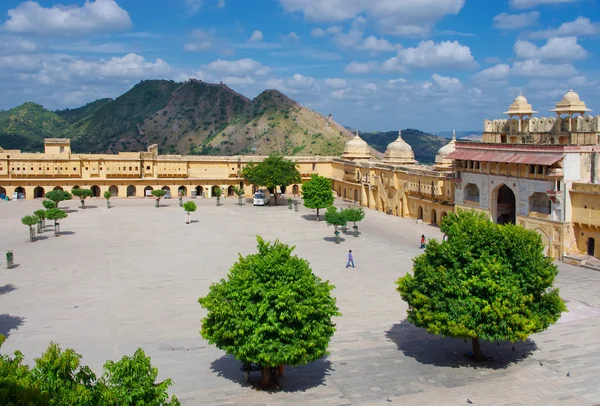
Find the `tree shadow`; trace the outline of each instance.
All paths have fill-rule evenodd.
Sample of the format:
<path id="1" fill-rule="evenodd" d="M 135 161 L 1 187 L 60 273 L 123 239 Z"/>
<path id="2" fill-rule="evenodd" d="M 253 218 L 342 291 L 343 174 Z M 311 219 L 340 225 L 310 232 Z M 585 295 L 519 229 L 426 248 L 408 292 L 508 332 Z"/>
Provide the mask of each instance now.
<path id="1" fill-rule="evenodd" d="M 0 287 L 0 295 L 3 295 L 11 292 L 18 289 L 15 285 L 11 284 L 7 284 L 5 285 Z"/>
<path id="2" fill-rule="evenodd" d="M 317 221 L 317 217 L 316 214 L 304 214 L 306 215 L 302 215 L 301 217 L 306 220 L 311 221 L 321 222 L 323 219 L 323 214 L 320 214 L 320 220 Z"/>
<path id="3" fill-rule="evenodd" d="M 60 236 L 67 235 L 74 235 L 77 233 L 73 231 L 60 231 Z"/>
<path id="4" fill-rule="evenodd" d="M 471 340 L 449 338 L 430 334 L 423 328 L 416 327 L 406 319 L 400 323 L 393 325 L 391 329 L 386 332 L 386 337 L 395 343 L 405 356 L 413 358 L 420 363 L 442 367 L 449 367 L 453 368 L 466 367 L 493 369 L 504 369 L 529 357 L 538 348 L 533 340 L 528 339 L 523 342 L 514 343 L 503 341 L 494 342 L 480 341 L 481 350 L 488 360 L 479 363 L 472 361 L 469 357 L 472 353 L 472 347 Z"/>
<path id="5" fill-rule="evenodd" d="M 47 240 L 48 238 L 48 236 L 46 235 L 42 235 L 36 234 L 35 239 L 37 240 L 35 241 L 43 240 Z"/>
<path id="6" fill-rule="evenodd" d="M 322 239 L 328 242 L 336 242 L 336 238 L 334 237 L 325 237 Z M 347 241 L 343 238 L 341 237 L 340 236 L 338 241 L 341 243 Z"/>
<path id="7" fill-rule="evenodd" d="M 361 232 L 359 231 L 356 232 L 352 229 L 348 229 L 346 230 L 342 230 L 343 234 L 349 236 L 357 237 L 361 235 Z"/>
<path id="8" fill-rule="evenodd" d="M 332 370 L 331 363 L 328 359 L 320 359 L 307 365 L 296 367 L 284 367 L 283 376 L 275 377 L 280 388 L 279 391 L 288 392 L 303 392 L 313 388 L 324 384 L 326 377 L 330 375 Z M 241 362 L 228 355 L 224 355 L 211 363 L 211 370 L 219 376 L 240 384 L 244 386 L 253 386 L 260 387 L 261 372 L 253 372 L 249 374 L 249 382 L 244 382 L 244 374 L 241 370 Z"/>
<path id="9" fill-rule="evenodd" d="M 191 225 L 192 224 L 197 223 L 199 223 L 199 220 L 190 220 Z"/>
<path id="10" fill-rule="evenodd" d="M 91 205 L 86 205 L 84 210 L 89 209 L 93 209 L 97 208 L 97 206 Z"/>
<path id="11" fill-rule="evenodd" d="M 74 213 L 80 211 L 76 209 L 60 209 L 63 211 L 68 214 L 70 213 Z"/>
<path id="12" fill-rule="evenodd" d="M 24 321 L 23 317 L 14 316 L 4 313 L 6 314 L 0 314 L 0 334 L 5 336 L 7 339 L 12 330 L 18 329 L 19 327 L 23 325 Z"/>

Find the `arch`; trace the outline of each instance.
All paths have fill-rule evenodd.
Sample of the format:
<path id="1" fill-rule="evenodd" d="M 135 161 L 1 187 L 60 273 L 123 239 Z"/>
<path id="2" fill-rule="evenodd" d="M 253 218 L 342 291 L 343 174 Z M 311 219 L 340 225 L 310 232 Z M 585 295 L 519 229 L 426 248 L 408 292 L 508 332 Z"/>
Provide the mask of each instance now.
<path id="1" fill-rule="evenodd" d="M 118 187 L 115 185 L 111 185 L 109 188 L 109 192 L 111 193 L 111 197 L 118 197 Z"/>
<path id="2" fill-rule="evenodd" d="M 591 256 L 595 256 L 595 239 L 590 237 L 587 242 L 587 255 Z"/>
<path id="3" fill-rule="evenodd" d="M 540 235 L 544 249 L 543 247 L 543 254 L 548 257 L 548 253 L 550 245 L 550 240 L 547 234 L 540 229 L 538 228 L 534 230 Z"/>
<path id="4" fill-rule="evenodd" d="M 17 199 L 25 199 L 26 197 L 26 192 L 24 187 L 18 186 L 20 187 L 15 188 L 15 192 L 17 193 Z"/>
<path id="5" fill-rule="evenodd" d="M 150 193 L 154 190 L 153 187 L 150 186 L 146 186 L 144 189 L 144 193 L 143 197 L 145 197 L 152 194 Z"/>
<path id="6" fill-rule="evenodd" d="M 233 186 L 229 186 L 227 190 L 227 196 L 232 197 L 235 195 L 234 187 Z"/>
<path id="7" fill-rule="evenodd" d="M 39 186 L 34 189 L 34 199 L 41 198 L 43 198 L 45 194 L 45 191 L 43 187 Z"/>
<path id="8" fill-rule="evenodd" d="M 432 209 L 431 214 L 431 219 L 430 223 L 433 225 L 437 225 L 437 213 L 435 209 Z"/>
<path id="9" fill-rule="evenodd" d="M 6 190 L 4 188 L 0 186 L 0 199 L 4 199 L 6 196 Z"/>
<path id="10" fill-rule="evenodd" d="M 343 190 L 343 196 L 342 196 L 344 199 L 347 198 L 347 190 L 345 187 Z"/>
<path id="11" fill-rule="evenodd" d="M 73 189 L 80 189 L 80 186 L 76 185 L 71 188 Z"/>
<path id="12" fill-rule="evenodd" d="M 164 186 L 160 189 L 166 192 L 170 192 L 170 187 L 168 186 Z"/>
<path id="13" fill-rule="evenodd" d="M 542 214 L 547 214 L 545 215 L 551 214 L 551 202 L 549 197 L 547 193 L 539 192 L 535 192 L 530 196 L 529 201 L 529 212 L 536 212 Z"/>
<path id="14" fill-rule="evenodd" d="M 178 189 L 178 196 L 188 197 L 187 196 L 187 187 L 183 186 L 179 186 Z"/>
<path id="15" fill-rule="evenodd" d="M 211 188 L 211 196 L 214 197 L 218 194 L 216 194 L 216 189 L 220 187 L 217 185 L 213 185 Z M 218 197 L 220 197 L 219 195 Z"/>
<path id="16" fill-rule="evenodd" d="M 357 202 L 359 201 L 359 196 L 358 191 L 356 188 L 354 191 L 354 201 Z"/>
<path id="17" fill-rule="evenodd" d="M 198 197 L 202 197 L 204 192 L 204 188 L 201 186 L 196 186 L 195 191 L 196 189 L 196 194 Z"/>
<path id="18" fill-rule="evenodd" d="M 477 185 L 472 183 L 468 183 L 464 188 L 464 200 L 467 200 L 478 203 L 480 202 L 480 193 L 479 189 Z"/>
<path id="19" fill-rule="evenodd" d="M 293 185 L 292 190 L 293 195 L 295 196 L 299 195 L 299 186 L 297 185 Z"/>
<path id="20" fill-rule="evenodd" d="M 423 217 L 423 207 L 421 206 L 419 206 L 418 209 L 417 219 L 421 219 L 422 221 Z"/>
<path id="21" fill-rule="evenodd" d="M 514 192 L 505 184 L 501 184 L 495 191 L 496 199 L 496 208 L 494 218 L 498 224 L 516 224 L 516 200 Z"/>
<path id="22" fill-rule="evenodd" d="M 94 198 L 95 196 L 96 198 L 101 197 L 101 190 L 99 186 L 95 185 L 91 187 L 91 190 Z"/>
<path id="23" fill-rule="evenodd" d="M 286 190 L 286 186 L 280 186 L 280 190 L 281 194 L 285 194 Z"/>
<path id="24" fill-rule="evenodd" d="M 135 197 L 136 195 L 136 187 L 133 185 L 129 185 L 127 188 L 127 193 L 126 197 Z"/>
<path id="25" fill-rule="evenodd" d="M 61 188 L 63 187 L 57 186 L 52 189 L 55 191 L 62 191 L 65 189 Z"/>

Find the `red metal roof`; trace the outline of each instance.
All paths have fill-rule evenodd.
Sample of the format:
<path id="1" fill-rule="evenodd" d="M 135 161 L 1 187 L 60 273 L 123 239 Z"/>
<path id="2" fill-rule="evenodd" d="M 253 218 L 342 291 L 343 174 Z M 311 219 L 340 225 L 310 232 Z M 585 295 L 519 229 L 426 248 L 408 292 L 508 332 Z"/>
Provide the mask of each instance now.
<path id="1" fill-rule="evenodd" d="M 563 159 L 564 155 L 531 154 L 523 153 L 491 152 L 493 151 L 456 150 L 450 154 L 447 158 L 457 160 L 467 160 L 487 162 L 494 162 L 541 165 L 551 165 Z"/>

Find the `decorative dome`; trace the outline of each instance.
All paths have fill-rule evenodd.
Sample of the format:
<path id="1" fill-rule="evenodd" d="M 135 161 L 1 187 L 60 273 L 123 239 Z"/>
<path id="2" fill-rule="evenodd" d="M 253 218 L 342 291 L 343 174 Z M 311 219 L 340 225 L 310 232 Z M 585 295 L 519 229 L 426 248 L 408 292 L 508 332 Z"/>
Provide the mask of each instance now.
<path id="1" fill-rule="evenodd" d="M 438 150 L 435 160 L 436 170 L 446 170 L 450 169 L 453 163 L 452 159 L 447 158 L 451 153 L 455 151 L 456 147 L 456 134 L 454 129 L 453 134 L 451 141 Z"/>
<path id="2" fill-rule="evenodd" d="M 586 107 L 585 102 L 581 101 L 579 95 L 571 89 L 564 95 L 562 100 L 556 104 L 556 108 L 551 111 L 561 114 L 565 113 L 566 114 L 579 113 L 583 115 L 585 112 L 592 111 Z"/>
<path id="3" fill-rule="evenodd" d="M 508 111 L 504 113 L 510 116 L 515 115 L 531 115 L 537 113 L 537 111 L 533 111 L 531 104 L 529 104 L 526 98 L 521 94 L 519 94 L 514 101 L 509 107 Z"/>
<path id="4" fill-rule="evenodd" d="M 343 153 L 342 158 L 355 160 L 358 159 L 371 159 L 371 153 L 368 144 L 358 136 L 358 130 L 355 137 L 347 142 Z"/>
<path id="5" fill-rule="evenodd" d="M 396 164 L 415 164 L 416 162 L 414 157 L 414 153 L 410 145 L 403 140 L 401 134 L 401 130 L 399 133 L 398 138 L 393 142 L 389 144 L 386 150 L 383 161 Z"/>

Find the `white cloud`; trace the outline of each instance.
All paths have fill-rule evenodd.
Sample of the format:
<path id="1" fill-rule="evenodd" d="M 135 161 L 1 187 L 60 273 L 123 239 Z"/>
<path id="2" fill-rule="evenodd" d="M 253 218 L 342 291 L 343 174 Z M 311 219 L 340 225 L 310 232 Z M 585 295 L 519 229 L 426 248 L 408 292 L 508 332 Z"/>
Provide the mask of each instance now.
<path id="1" fill-rule="evenodd" d="M 549 39 L 546 44 L 539 48 L 534 44 L 530 42 L 521 40 L 517 40 L 514 46 L 514 51 L 519 58 L 528 59 L 537 59 L 553 61 L 572 61 L 584 59 L 589 55 L 586 50 L 577 43 L 577 37 L 559 37 Z"/>
<path id="2" fill-rule="evenodd" d="M 237 86 L 244 87 L 255 84 L 256 80 L 250 76 L 247 76 L 243 77 L 226 77 L 221 80 L 223 83 L 232 86 Z"/>
<path id="3" fill-rule="evenodd" d="M 510 73 L 511 67 L 507 64 L 499 64 L 492 67 L 483 70 L 473 75 L 473 79 L 478 82 L 485 82 L 502 81 L 507 79 Z"/>
<path id="4" fill-rule="evenodd" d="M 326 78 L 324 82 L 325 86 L 336 89 L 343 88 L 347 86 L 347 81 L 341 78 Z"/>
<path id="5" fill-rule="evenodd" d="M 253 42 L 259 42 L 263 41 L 263 35 L 261 31 L 257 30 L 255 30 L 251 36 L 248 41 Z"/>
<path id="6" fill-rule="evenodd" d="M 196 51 L 201 52 L 214 51 L 223 55 L 232 55 L 235 51 L 232 45 L 227 40 L 217 37 L 214 31 L 209 31 L 198 29 L 193 31 L 192 30 L 190 42 L 184 44 L 184 50 L 189 51 Z"/>
<path id="7" fill-rule="evenodd" d="M 295 32 L 291 31 L 288 35 L 283 38 L 288 39 L 295 42 L 300 40 L 300 36 Z"/>
<path id="8" fill-rule="evenodd" d="M 505 30 L 518 29 L 530 26 L 536 24 L 540 15 L 539 11 L 532 11 L 519 14 L 509 14 L 505 12 L 497 15 L 493 19 L 495 27 L 501 29 Z"/>
<path id="9" fill-rule="evenodd" d="M 299 74 L 295 74 L 288 78 L 272 78 L 267 81 L 267 86 L 281 91 L 287 94 L 316 94 L 321 90 L 316 80 L 312 77 L 306 76 Z"/>
<path id="10" fill-rule="evenodd" d="M 128 13 L 113 0 L 97 0 L 93 1 L 86 1 L 82 7 L 57 5 L 49 8 L 42 7 L 39 3 L 32 1 L 27 1 L 8 11 L 9 18 L 3 25 L 4 29 L 8 31 L 41 35 L 75 35 L 104 32 L 127 29 L 131 27 L 132 23 Z"/>
<path id="11" fill-rule="evenodd" d="M 12 37 L 0 37 L 0 55 L 7 53 L 11 54 L 23 52 L 32 52 L 37 50 L 37 45 L 32 41 L 20 38 Z"/>
<path id="12" fill-rule="evenodd" d="M 548 77 L 567 78 L 572 76 L 576 76 L 578 72 L 572 64 L 545 64 L 535 58 L 530 60 L 520 61 L 514 63 L 510 72 L 516 76 L 533 77 Z"/>
<path id="13" fill-rule="evenodd" d="M 361 100 L 364 98 L 361 96 L 356 94 L 350 93 L 354 90 L 351 88 L 347 88 L 345 89 L 341 89 L 334 91 L 330 95 L 332 99 L 341 101 L 346 100 Z"/>
<path id="14" fill-rule="evenodd" d="M 128 53 L 132 52 L 130 48 L 127 44 L 123 43 L 107 43 L 95 44 L 88 41 L 83 41 L 79 42 L 53 45 L 49 48 L 64 51 L 86 52 L 90 53 L 119 54 Z"/>
<path id="15" fill-rule="evenodd" d="M 427 41 L 421 41 L 417 47 L 411 48 L 403 48 L 398 51 L 398 56 L 390 59 L 382 64 L 383 71 L 402 71 L 403 68 L 430 68 L 434 67 L 455 68 L 472 68 L 478 66 L 469 47 L 461 44 L 457 41 L 445 41 L 438 43 L 429 40 Z"/>
<path id="16" fill-rule="evenodd" d="M 77 60 L 69 64 L 68 68 L 71 73 L 78 76 L 97 76 L 107 78 L 142 78 L 146 79 L 157 78 L 163 78 L 172 73 L 173 69 L 162 59 L 157 59 L 153 62 L 146 61 L 144 57 L 140 55 L 132 53 L 119 58 L 115 57 L 108 60 L 103 59 L 96 61 Z"/>
<path id="17" fill-rule="evenodd" d="M 262 76 L 268 74 L 271 70 L 255 60 L 246 58 L 245 59 L 233 60 L 231 61 L 219 59 L 208 64 L 201 66 L 205 71 L 220 75 L 241 77 L 239 76 L 254 75 Z"/>
<path id="18" fill-rule="evenodd" d="M 373 83 L 364 83 L 362 87 L 365 92 L 375 92 L 379 89 L 378 88 L 377 84 Z"/>
<path id="19" fill-rule="evenodd" d="M 489 64 L 498 64 L 502 62 L 502 59 L 498 57 L 487 57 L 486 59 L 485 57 L 485 62 Z"/>
<path id="20" fill-rule="evenodd" d="M 376 65 L 377 64 L 373 62 L 363 63 L 362 63 L 354 61 L 349 64 L 349 66 L 348 64 L 344 70 L 346 73 L 357 74 L 363 74 L 368 73 L 375 69 Z"/>
<path id="21" fill-rule="evenodd" d="M 587 36 L 592 36 L 600 34 L 600 23 L 594 23 L 588 18 L 579 16 L 575 21 L 562 23 L 557 29 L 549 29 L 532 33 L 529 37 L 536 39 L 542 39 L 563 36 L 574 36 L 578 37 Z"/>
<path id="22" fill-rule="evenodd" d="M 365 38 L 362 44 L 358 46 L 358 50 L 359 49 L 371 52 L 378 52 L 393 51 L 397 48 L 386 39 L 382 38 L 379 39 L 374 36 L 370 36 Z"/>
<path id="23" fill-rule="evenodd" d="M 439 89 L 446 91 L 458 91 L 462 89 L 462 85 L 461 81 L 457 78 L 445 77 L 437 74 L 433 74 L 432 77 L 433 80 Z"/>
<path id="24" fill-rule="evenodd" d="M 458 14 L 464 5 L 465 0 L 332 0 L 280 0 L 285 11 L 292 12 L 301 12 L 307 20 L 312 21 L 337 22 L 351 19 L 363 14 L 369 19 L 375 21 L 386 34 L 405 35 L 424 34 L 430 31 L 434 23 L 449 15 Z"/>
<path id="25" fill-rule="evenodd" d="M 536 6 L 546 4 L 553 4 L 572 3 L 580 0 L 510 0 L 509 3 L 512 8 L 519 9 L 524 9 L 536 7 Z"/>
<path id="26" fill-rule="evenodd" d="M 311 30 L 311 36 L 314 37 L 322 37 L 326 35 L 326 31 L 320 28 L 315 28 Z"/>

